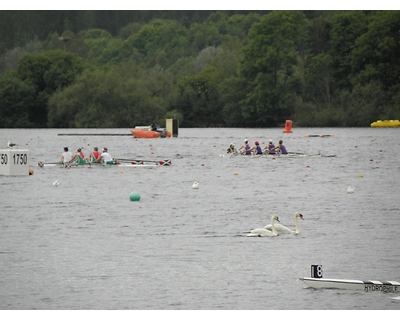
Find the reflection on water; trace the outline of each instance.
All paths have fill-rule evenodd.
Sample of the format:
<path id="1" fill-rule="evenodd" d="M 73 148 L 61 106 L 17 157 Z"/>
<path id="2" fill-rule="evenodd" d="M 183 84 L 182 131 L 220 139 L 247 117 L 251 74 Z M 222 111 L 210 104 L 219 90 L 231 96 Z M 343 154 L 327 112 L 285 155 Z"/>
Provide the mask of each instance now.
<path id="1" fill-rule="evenodd" d="M 0 309 L 191 309 L 400 309 L 399 301 L 391 300 L 397 294 L 371 293 L 337 290 L 315 290 L 306 288 L 297 278 L 310 275 L 310 265 L 322 264 L 326 278 L 373 280 L 400 280 L 399 229 L 399 211 L 400 146 L 397 129 L 353 128 L 293 128 L 293 134 L 283 134 L 281 129 L 181 129 L 178 138 L 136 140 L 129 136 L 57 136 L 59 132 L 98 133 L 127 133 L 129 129 L 31 130 L 0 129 L 0 142 L 10 140 L 29 150 L 30 164 L 36 172 L 32 176 L 0 177 L 1 210 L 0 257 Z M 171 167 L 122 168 L 118 167 L 48 168 L 35 167 L 38 161 L 57 162 L 65 145 L 73 150 L 82 146 L 86 155 L 95 147 L 107 147 L 112 157 L 173 160 Z M 285 158 L 230 156 L 225 151 L 233 141 L 238 148 L 246 137 L 252 143 L 257 139 L 264 148 L 269 139 L 282 140 L 289 151 L 338 156 Z M 272 215 L 278 215 L 282 223 L 294 228 L 293 215 L 297 210 L 304 215 L 301 234 L 297 236 L 286 234 L 273 238 L 250 238 L 245 236 L 251 229 L 269 224 Z M 129 194 L 135 190 L 141 195 L 140 201 L 130 201 Z M 304 138 L 311 134 L 334 134 L 324 138 Z M 191 187 L 196 180 L 199 184 L 198 190 Z M 354 187 L 354 193 L 346 193 L 349 186 Z M 52 186 L 57 179 L 59 187 Z"/>

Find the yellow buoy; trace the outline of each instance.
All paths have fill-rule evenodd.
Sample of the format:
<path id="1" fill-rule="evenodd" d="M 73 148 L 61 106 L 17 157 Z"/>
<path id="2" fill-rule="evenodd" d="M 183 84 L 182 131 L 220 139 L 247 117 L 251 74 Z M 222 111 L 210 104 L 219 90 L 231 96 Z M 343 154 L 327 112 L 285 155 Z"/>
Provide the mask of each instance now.
<path id="1" fill-rule="evenodd" d="M 235 170 L 234 175 L 238 175 L 238 172 L 236 171 Z"/>

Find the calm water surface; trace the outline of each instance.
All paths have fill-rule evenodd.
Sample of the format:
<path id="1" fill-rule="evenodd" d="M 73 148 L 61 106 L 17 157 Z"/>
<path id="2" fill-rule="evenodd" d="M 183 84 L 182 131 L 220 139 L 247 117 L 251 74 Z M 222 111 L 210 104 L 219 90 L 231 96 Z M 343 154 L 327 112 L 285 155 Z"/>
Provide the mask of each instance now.
<path id="1" fill-rule="evenodd" d="M 137 140 L 130 136 L 59 136 L 58 133 L 129 133 L 129 129 L 80 129 L 0 130 L 1 149 L 10 140 L 29 150 L 30 165 L 35 171 L 33 176 L 0 176 L 0 310 L 62 309 L 199 310 L 259 310 L 400 309 L 400 301 L 391 299 L 400 294 L 341 290 L 316 290 L 305 287 L 298 277 L 309 276 L 311 264 L 322 264 L 326 278 L 400 281 L 400 211 L 399 206 L 400 182 L 400 129 L 360 128 L 294 128 L 292 134 L 283 134 L 281 129 L 179 129 L 179 138 Z M 172 159 L 172 166 L 155 168 L 87 167 L 70 169 L 36 167 L 37 161 L 52 162 L 58 161 L 65 145 L 72 150 L 83 146 L 86 155 L 95 147 L 107 147 L 112 157 L 148 159 Z M 276 142 L 281 138 L 289 151 L 338 156 L 334 157 L 281 158 L 227 157 L 226 149 L 232 141 L 238 148 L 246 137 L 252 144 L 257 139 L 264 147 L 270 138 Z M 273 238 L 250 238 L 245 236 L 251 229 L 268 224 L 272 215 L 278 215 L 282 223 L 294 227 L 293 216 L 297 210 L 305 216 L 300 236 L 283 235 Z M 141 193 L 141 201 L 130 201 L 129 194 L 134 191 Z M 334 134 L 324 138 L 304 138 L 310 134 Z M 349 186 L 356 188 L 354 194 L 346 194 Z M 192 190 L 192 183 L 199 182 L 199 190 Z M 52 186 L 57 179 L 59 187 Z"/>

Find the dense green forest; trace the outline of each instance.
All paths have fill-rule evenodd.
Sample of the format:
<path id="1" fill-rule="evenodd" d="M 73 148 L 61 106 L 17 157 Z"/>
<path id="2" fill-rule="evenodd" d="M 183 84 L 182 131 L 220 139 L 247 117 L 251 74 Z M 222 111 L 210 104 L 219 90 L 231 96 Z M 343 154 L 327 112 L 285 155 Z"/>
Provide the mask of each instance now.
<path id="1" fill-rule="evenodd" d="M 155 118 L 162 126 L 166 118 L 178 118 L 181 127 L 281 127 L 288 118 L 297 126 L 341 126 L 348 127 L 367 126 L 379 119 L 400 119 L 400 11 L 131 11 L 39 11 L 0 11 L 0 128 L 123 128 L 150 124 Z"/>

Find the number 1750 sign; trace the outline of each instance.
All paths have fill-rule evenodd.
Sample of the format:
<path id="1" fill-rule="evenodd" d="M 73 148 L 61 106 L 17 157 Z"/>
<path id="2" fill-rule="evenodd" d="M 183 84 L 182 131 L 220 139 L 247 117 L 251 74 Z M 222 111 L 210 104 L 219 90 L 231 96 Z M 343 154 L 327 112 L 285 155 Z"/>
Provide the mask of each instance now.
<path id="1" fill-rule="evenodd" d="M 11 158 L 10 160 L 8 155 L 9 154 L 6 154 L 2 153 L 0 157 L 0 165 L 5 165 L 9 164 L 18 165 L 26 165 L 28 162 L 28 157 L 26 153 L 16 153 L 11 156 Z"/>

